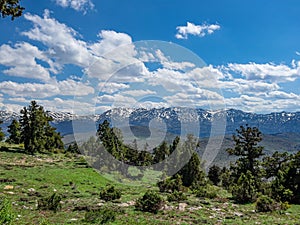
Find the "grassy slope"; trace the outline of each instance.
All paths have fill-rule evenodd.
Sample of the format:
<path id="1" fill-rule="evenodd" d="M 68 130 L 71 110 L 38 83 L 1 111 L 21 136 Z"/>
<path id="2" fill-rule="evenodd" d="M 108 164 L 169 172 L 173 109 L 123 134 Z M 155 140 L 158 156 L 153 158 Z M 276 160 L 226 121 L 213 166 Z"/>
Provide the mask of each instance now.
<path id="1" fill-rule="evenodd" d="M 19 218 L 13 223 L 17 225 L 34 224 L 39 224 L 44 218 L 53 224 L 85 224 L 83 219 L 85 212 L 84 210 L 76 210 L 87 206 L 94 207 L 102 203 L 99 197 L 99 189 L 110 182 L 102 177 L 91 168 L 87 167 L 80 157 L 67 157 L 61 154 L 53 155 L 45 155 L 31 156 L 24 154 L 17 148 L 10 147 L 10 151 L 0 152 L 0 191 L 0 195 L 6 195 L 13 203 L 13 208 Z M 184 211 L 178 210 L 178 203 L 167 204 L 173 209 L 162 211 L 155 215 L 148 213 L 144 213 L 135 211 L 133 206 L 123 207 L 124 214 L 118 215 L 116 221 L 112 224 L 227 224 L 267 224 L 271 223 L 280 224 L 297 224 L 300 220 L 300 206 L 294 205 L 286 212 L 282 213 L 254 213 L 254 204 L 248 205 L 236 205 L 228 199 L 229 196 L 227 192 L 216 187 L 220 197 L 217 199 L 199 199 L 190 194 L 188 196 L 187 205 Z M 42 196 L 47 196 L 55 191 L 62 194 L 63 198 L 62 210 L 56 213 L 48 211 L 41 211 L 37 210 L 37 200 Z M 125 186 L 120 184 L 116 184 L 123 194 L 121 199 L 112 204 L 118 204 L 136 200 L 140 196 L 148 189 L 158 190 L 156 187 L 132 186 Z M 8 185 L 14 186 L 12 190 L 3 190 Z"/>

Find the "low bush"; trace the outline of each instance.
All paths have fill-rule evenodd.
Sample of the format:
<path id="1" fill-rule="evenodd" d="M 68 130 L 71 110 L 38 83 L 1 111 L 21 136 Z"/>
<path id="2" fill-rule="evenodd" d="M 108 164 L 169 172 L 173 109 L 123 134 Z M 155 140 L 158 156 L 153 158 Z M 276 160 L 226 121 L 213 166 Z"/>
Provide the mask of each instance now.
<path id="1" fill-rule="evenodd" d="M 101 207 L 100 209 L 92 210 L 85 213 L 85 219 L 84 217 L 85 222 L 91 223 L 102 224 L 115 221 L 116 216 L 118 212 L 119 211 L 114 208 L 110 207 Z"/>
<path id="2" fill-rule="evenodd" d="M 187 199 L 186 195 L 182 192 L 175 191 L 169 195 L 167 199 L 169 202 L 178 202 L 182 201 L 187 200 Z"/>
<path id="3" fill-rule="evenodd" d="M 211 186 L 210 185 L 206 185 L 206 186 L 199 187 L 196 191 L 195 189 L 194 192 L 196 195 L 196 197 L 203 198 L 207 198 L 211 199 L 219 197 L 218 196 L 217 191 Z"/>
<path id="4" fill-rule="evenodd" d="M 172 192 L 177 191 L 179 192 L 183 190 L 184 189 L 184 185 L 183 187 L 181 176 L 177 174 L 175 177 L 176 178 L 171 177 L 157 183 L 157 185 L 159 188 L 160 192 L 165 192 L 174 193 Z"/>
<path id="5" fill-rule="evenodd" d="M 157 193 L 153 191 L 148 191 L 139 199 L 138 199 L 135 205 L 136 209 L 141 211 L 154 213 L 156 214 L 163 205 L 163 200 L 161 196 Z"/>
<path id="6" fill-rule="evenodd" d="M 256 211 L 259 212 L 271 212 L 277 210 L 279 205 L 276 201 L 269 197 L 265 195 L 261 195 L 261 196 L 257 198 L 256 203 Z"/>
<path id="7" fill-rule="evenodd" d="M 38 209 L 41 210 L 51 210 L 55 212 L 59 211 L 61 208 L 61 202 L 62 198 L 59 194 L 55 193 L 53 193 L 53 194 L 44 198 L 39 199 L 38 202 Z"/>
<path id="8" fill-rule="evenodd" d="M 255 185 L 255 179 L 253 175 L 248 170 L 246 174 L 242 173 L 237 182 L 237 184 L 233 185 L 232 190 L 232 195 L 234 200 L 238 203 L 244 204 L 245 203 L 252 203 L 256 201 L 258 193 L 258 191 Z"/>
<path id="9" fill-rule="evenodd" d="M 115 200 L 121 198 L 121 191 L 114 188 L 116 187 L 110 185 L 108 186 L 102 190 L 100 192 L 100 197 L 102 200 L 109 201 Z"/>

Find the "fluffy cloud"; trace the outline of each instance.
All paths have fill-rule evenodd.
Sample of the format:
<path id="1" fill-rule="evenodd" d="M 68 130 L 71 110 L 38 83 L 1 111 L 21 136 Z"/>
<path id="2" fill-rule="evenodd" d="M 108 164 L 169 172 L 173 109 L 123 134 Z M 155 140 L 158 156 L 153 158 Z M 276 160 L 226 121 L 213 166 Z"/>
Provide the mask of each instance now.
<path id="1" fill-rule="evenodd" d="M 71 80 L 66 80 L 58 82 L 54 81 L 54 82 L 46 84 L 34 83 L 18 83 L 10 81 L 5 81 L 0 83 L 0 91 L 5 94 L 12 96 L 24 97 L 29 98 L 45 98 L 54 96 L 58 95 L 71 96 L 83 96 L 94 93 L 94 89 L 91 87 L 85 84 Z"/>
<path id="2" fill-rule="evenodd" d="M 117 32 L 112 30 L 102 30 L 98 35 L 100 38 L 99 42 L 93 44 L 89 47 L 95 55 L 100 56 L 102 56 L 118 47 L 132 44 L 132 40 L 130 36 L 128 34 L 122 33 Z M 130 50 L 131 54 L 135 54 L 133 49 Z M 130 48 L 134 47 L 135 46 L 130 46 Z M 125 49 L 128 50 L 130 49 Z"/>
<path id="3" fill-rule="evenodd" d="M 136 97 L 148 95 L 153 95 L 158 94 L 154 91 L 148 90 L 130 90 L 122 92 L 122 94 L 128 95 Z"/>
<path id="4" fill-rule="evenodd" d="M 32 22 L 34 25 L 34 27 L 28 31 L 21 33 L 26 36 L 32 40 L 38 41 L 42 43 L 49 48 L 48 53 L 49 57 L 54 58 L 56 62 L 60 65 L 71 64 L 79 66 L 84 67 L 88 66 L 93 59 L 91 54 L 88 50 L 86 42 L 83 41 L 76 38 L 77 34 L 73 29 L 61 23 L 54 19 L 49 17 L 49 13 L 46 9 L 43 18 L 37 15 L 32 15 L 28 13 L 24 15 L 25 19 Z"/>
<path id="5" fill-rule="evenodd" d="M 101 82 L 98 84 L 98 88 L 99 92 L 105 93 L 112 94 L 118 91 L 122 91 L 121 90 L 130 88 L 130 85 L 121 83 L 109 82 Z"/>
<path id="6" fill-rule="evenodd" d="M 65 8 L 68 7 L 72 8 L 77 11 L 81 11 L 85 12 L 89 9 L 93 9 L 94 7 L 94 5 L 91 0 L 56 0 L 56 4 L 60 6 Z"/>
<path id="7" fill-rule="evenodd" d="M 0 45 L 0 64 L 7 67 L 3 70 L 3 76 L 13 76 L 40 80 L 35 83 L 21 83 L 10 81 L 0 81 L 0 106 L 4 107 L 3 100 L 8 109 L 16 109 L 18 104 L 22 105 L 33 99 L 38 99 L 40 104 L 55 111 L 70 111 L 75 103 L 80 113 L 84 111 L 90 113 L 96 110 L 106 110 L 110 107 L 141 107 L 145 108 L 175 106 L 218 108 L 224 107 L 224 100 L 219 88 L 223 90 L 226 96 L 225 103 L 229 107 L 258 112 L 280 110 L 299 110 L 300 98 L 298 94 L 285 92 L 280 83 L 293 82 L 300 77 L 300 62 L 293 60 L 291 65 L 268 63 L 263 64 L 251 63 L 245 64 L 233 63 L 217 66 L 212 65 L 200 67 L 188 61 L 173 61 L 169 55 L 157 46 L 150 49 L 144 48 L 140 49 L 132 42 L 132 38 L 127 34 L 109 30 L 99 32 L 99 40 L 94 43 L 89 43 L 83 40 L 79 34 L 71 28 L 50 17 L 49 11 L 45 11 L 44 16 L 25 14 L 24 18 L 33 23 L 33 28 L 21 33 L 31 40 L 39 42 L 44 47 L 39 48 L 27 42 Z M 220 25 L 196 25 L 188 22 L 187 26 L 178 27 L 177 38 L 186 38 L 190 35 L 204 36 L 210 34 L 219 29 Z M 77 77 L 60 81 L 55 77 L 65 72 L 66 64 L 74 65 L 80 69 L 85 76 L 81 79 Z M 157 96 L 163 102 L 152 101 L 143 97 L 149 95 Z M 59 1 L 66 7 L 70 7 L 70 1 Z M 65 96 L 76 96 L 74 103 Z M 137 99 L 148 100 L 140 103 Z M 102 96 L 96 97 L 97 91 Z"/>
<path id="8" fill-rule="evenodd" d="M 129 107 L 129 108 L 134 106 L 136 102 L 136 101 L 134 98 L 125 96 L 120 94 L 117 94 L 113 95 L 106 95 L 98 96 L 97 101 L 97 103 L 103 105 L 107 105 L 115 107 Z"/>
<path id="9" fill-rule="evenodd" d="M 159 61 L 165 69 L 176 70 L 183 70 L 196 67 L 194 66 L 196 65 L 190 62 L 174 62 L 170 60 L 165 56 L 161 50 L 158 50 L 155 52 L 157 57 Z"/>
<path id="10" fill-rule="evenodd" d="M 6 74 L 12 76 L 27 78 L 37 79 L 45 81 L 50 80 L 50 75 L 49 71 L 56 72 L 53 66 L 53 62 L 47 58 L 44 52 L 40 51 L 37 47 L 25 42 L 21 43 L 14 44 L 14 47 L 5 44 L 0 47 L 0 64 L 10 68 L 3 71 Z M 37 59 L 48 63 L 49 67 L 50 68 L 46 68 L 36 62 Z"/>
<path id="11" fill-rule="evenodd" d="M 209 24 L 196 25 L 188 21 L 186 26 L 179 26 L 175 29 L 177 29 L 177 34 L 174 36 L 178 39 L 187 39 L 188 37 L 188 35 L 192 35 L 202 37 L 206 36 L 206 35 L 214 33 L 215 31 L 220 29 L 221 28 L 219 25 L 215 24 L 207 25 Z"/>
<path id="12" fill-rule="evenodd" d="M 247 80 L 262 80 L 266 81 L 279 83 L 280 82 L 289 82 L 294 81 L 298 78 L 300 77 L 300 62 L 296 62 L 298 63 L 293 66 L 295 67 L 290 67 L 286 65 L 282 64 L 277 65 L 275 64 L 270 63 L 262 64 L 253 63 L 245 64 L 238 64 L 234 63 L 228 64 L 228 69 L 229 71 L 243 75 Z"/>
<path id="13" fill-rule="evenodd" d="M 294 93 L 288 93 L 281 91 L 272 91 L 267 94 L 267 97 L 271 98 L 282 99 L 288 99 L 292 101 L 293 100 L 300 100 L 300 96 Z"/>
<path id="14" fill-rule="evenodd" d="M 44 105 L 46 110 L 57 112 L 59 111 L 64 112 L 68 112 L 77 114 L 82 115 L 92 115 L 95 110 L 95 106 L 92 104 L 82 101 L 77 101 L 73 99 L 64 99 L 56 97 L 56 98 L 49 100 L 40 100 L 39 99 L 38 104 Z"/>

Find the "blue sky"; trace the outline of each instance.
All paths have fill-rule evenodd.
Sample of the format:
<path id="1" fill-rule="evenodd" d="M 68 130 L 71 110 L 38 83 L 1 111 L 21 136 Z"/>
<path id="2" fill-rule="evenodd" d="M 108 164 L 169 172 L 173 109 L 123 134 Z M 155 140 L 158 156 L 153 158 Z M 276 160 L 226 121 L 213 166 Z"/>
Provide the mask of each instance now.
<path id="1" fill-rule="evenodd" d="M 149 1 L 133 0 L 122 1 L 118 0 L 101 1 L 89 0 L 45 0 L 41 1 L 22 2 L 26 10 L 23 16 L 12 21 L 8 17 L 0 21 L 0 109 L 17 111 L 31 100 L 36 100 L 50 110 L 61 111 L 72 111 L 80 113 L 102 112 L 112 107 L 161 107 L 180 106 L 205 108 L 211 110 L 227 108 L 236 108 L 251 112 L 266 113 L 277 111 L 299 111 L 300 101 L 300 13 L 300 2 L 296 0 L 278 1 L 256 0 L 252 1 L 224 0 L 205 1 L 153 0 Z"/>

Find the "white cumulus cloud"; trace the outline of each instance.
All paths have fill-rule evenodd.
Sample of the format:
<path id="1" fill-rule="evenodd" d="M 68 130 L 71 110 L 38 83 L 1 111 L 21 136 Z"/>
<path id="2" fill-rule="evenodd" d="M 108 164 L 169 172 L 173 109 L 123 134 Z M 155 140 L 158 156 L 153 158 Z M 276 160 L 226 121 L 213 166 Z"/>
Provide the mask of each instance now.
<path id="1" fill-rule="evenodd" d="M 49 71 L 56 72 L 53 66 L 53 62 L 47 58 L 44 52 L 40 51 L 37 47 L 25 42 L 21 43 L 17 43 L 12 47 L 5 44 L 0 46 L 0 64 L 11 68 L 4 70 L 4 73 L 11 76 L 36 79 L 46 81 L 50 79 L 50 75 Z M 40 64 L 38 64 L 36 60 L 40 60 L 49 64 L 49 68 L 45 68 Z"/>
<path id="2" fill-rule="evenodd" d="M 60 6 L 65 8 L 69 7 L 77 11 L 83 11 L 85 14 L 88 9 L 93 9 L 94 7 L 94 5 L 92 1 L 90 0 L 56 0 L 56 4 Z"/>
<path id="3" fill-rule="evenodd" d="M 282 64 L 278 64 L 278 65 L 272 63 L 260 64 L 254 63 L 253 62 L 246 64 L 242 64 L 232 63 L 228 64 L 228 68 L 231 72 L 238 73 L 244 76 L 246 79 L 251 80 L 261 80 L 273 82 L 289 82 L 294 81 L 298 78 L 300 78 L 300 62 L 297 62 L 297 65 L 294 61 L 295 66 L 290 67 L 290 66 Z"/>
<path id="4" fill-rule="evenodd" d="M 174 36 L 178 39 L 187 39 L 188 37 L 188 35 L 192 35 L 200 37 L 203 37 L 209 34 L 211 34 L 220 29 L 221 28 L 220 25 L 216 24 L 205 24 L 197 25 L 193 23 L 189 22 L 188 21 L 186 26 L 178 26 L 176 27 L 177 31 L 177 34 Z"/>

